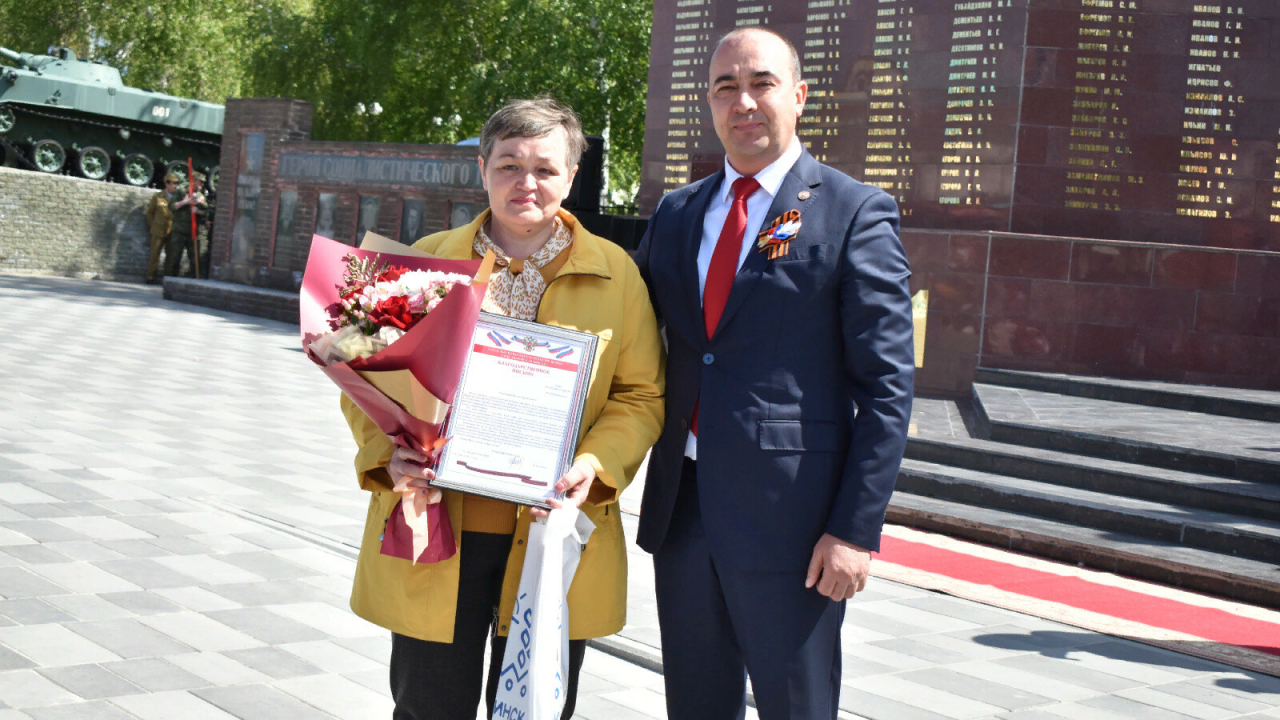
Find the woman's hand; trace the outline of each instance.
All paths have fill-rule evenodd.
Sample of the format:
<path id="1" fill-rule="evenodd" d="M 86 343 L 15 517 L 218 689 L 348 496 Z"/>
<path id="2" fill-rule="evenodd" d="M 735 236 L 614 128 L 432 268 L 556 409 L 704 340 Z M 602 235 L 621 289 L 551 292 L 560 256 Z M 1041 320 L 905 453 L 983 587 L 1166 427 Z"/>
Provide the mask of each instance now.
<path id="1" fill-rule="evenodd" d="M 579 508 L 585 500 L 596 477 L 596 472 L 593 466 L 585 460 L 578 460 L 555 485 L 556 492 L 564 492 L 565 496 L 563 500 L 550 499 L 547 503 L 553 508 Z M 550 514 L 547 510 L 533 506 L 530 511 L 536 518 L 546 518 Z"/>
<path id="2" fill-rule="evenodd" d="M 439 489 L 431 487 L 429 482 L 435 478 L 434 471 L 430 468 L 431 460 L 425 455 L 409 448 L 397 446 L 387 467 L 388 472 L 394 484 L 394 490 L 401 493 L 415 488 L 424 492 L 427 504 L 435 504 L 441 501 L 442 493 Z"/>

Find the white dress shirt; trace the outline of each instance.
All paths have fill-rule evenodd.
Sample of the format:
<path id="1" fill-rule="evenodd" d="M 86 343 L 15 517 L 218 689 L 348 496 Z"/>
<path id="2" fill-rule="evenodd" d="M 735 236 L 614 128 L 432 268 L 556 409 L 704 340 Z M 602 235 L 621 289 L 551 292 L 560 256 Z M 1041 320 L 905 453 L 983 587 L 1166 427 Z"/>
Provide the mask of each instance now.
<path id="1" fill-rule="evenodd" d="M 755 240 L 766 219 L 767 214 L 786 176 L 802 154 L 803 147 L 798 138 L 794 138 L 782 156 L 754 176 L 760 186 L 747 200 L 747 220 L 737 265 L 739 270 L 751 251 L 756 251 Z M 733 183 L 743 175 L 735 170 L 726 159 L 724 165 L 725 177 L 708 204 L 704 220 L 702 237 L 697 258 L 697 265 L 700 299 L 704 293 L 707 275 L 717 242 L 733 203 Z M 697 460 L 697 439 L 691 429 L 687 437 L 685 455 L 693 460 Z"/>

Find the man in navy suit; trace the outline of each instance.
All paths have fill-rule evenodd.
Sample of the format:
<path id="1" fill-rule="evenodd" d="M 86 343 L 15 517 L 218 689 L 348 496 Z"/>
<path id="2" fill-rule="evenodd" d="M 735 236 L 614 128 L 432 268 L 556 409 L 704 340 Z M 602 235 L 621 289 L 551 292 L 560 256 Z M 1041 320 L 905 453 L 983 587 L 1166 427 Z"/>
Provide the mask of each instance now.
<path id="1" fill-rule="evenodd" d="M 744 717 L 747 674 L 761 719 L 836 718 L 841 675 L 839 633 L 846 601 L 864 587 L 905 445 L 911 403 L 914 362 L 908 264 L 899 238 L 897 205 L 886 193 L 822 165 L 806 152 L 795 133 L 807 96 L 795 48 L 767 29 L 739 29 L 723 37 L 711 59 L 708 101 L 727 158 L 723 170 L 663 197 L 636 255 L 668 339 L 666 426 L 650 460 L 640 520 L 638 544 L 653 553 L 669 718 L 676 720 L 714 720 Z"/>

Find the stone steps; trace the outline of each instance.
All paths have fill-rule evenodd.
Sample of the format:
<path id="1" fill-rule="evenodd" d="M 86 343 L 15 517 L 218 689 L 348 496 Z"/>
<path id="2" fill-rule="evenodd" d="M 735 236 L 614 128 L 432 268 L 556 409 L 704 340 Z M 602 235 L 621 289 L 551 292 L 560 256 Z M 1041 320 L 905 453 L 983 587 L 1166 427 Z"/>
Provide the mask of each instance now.
<path id="1" fill-rule="evenodd" d="M 973 408 L 979 433 L 994 441 L 1206 475 L 1280 484 L 1280 423 L 1234 418 L 1101 400 L 1068 398 L 1076 402 L 1061 402 L 1065 395 L 975 383 Z"/>
<path id="2" fill-rule="evenodd" d="M 1201 413 L 1280 423 L 1280 392 L 1272 391 L 1185 385 L 1169 383 L 998 369 L 978 368 L 976 378 L 979 383 L 1032 390 Z"/>
<path id="3" fill-rule="evenodd" d="M 1068 487 L 1265 519 L 1280 519 L 1280 485 L 1198 474 L 1019 445 L 969 438 L 913 437 L 908 440 L 906 458 Z"/>
<path id="4" fill-rule="evenodd" d="M 977 507 L 962 503 L 899 492 L 894 495 L 887 516 L 889 522 L 941 533 L 1046 558 L 1080 565 L 1246 602 L 1280 608 L 1280 568 L 1276 564 L 1217 553 L 1130 534 L 1085 527 L 1007 511 Z"/>
<path id="5" fill-rule="evenodd" d="M 1118 532 L 1220 553 L 1280 564 L 1280 523 L 1254 518 L 1057 485 L 914 460 L 905 460 L 898 479 L 899 489 L 912 494 L 958 502 L 978 507 L 1008 511 L 1105 531 Z"/>
<path id="6" fill-rule="evenodd" d="M 969 402 L 922 401 L 889 512 L 890 521 L 1246 601 L 1280 607 L 1280 424 L 1256 414 L 1242 418 L 1225 399 L 1247 403 L 1251 398 L 1227 389 L 1218 394 L 1201 388 L 984 370 Z M 1112 384 L 1132 394 L 1133 402 L 1087 396 Z M 1187 396 L 1199 412 L 1167 406 Z M 1254 405 L 1266 405 L 1274 399 L 1263 393 Z"/>

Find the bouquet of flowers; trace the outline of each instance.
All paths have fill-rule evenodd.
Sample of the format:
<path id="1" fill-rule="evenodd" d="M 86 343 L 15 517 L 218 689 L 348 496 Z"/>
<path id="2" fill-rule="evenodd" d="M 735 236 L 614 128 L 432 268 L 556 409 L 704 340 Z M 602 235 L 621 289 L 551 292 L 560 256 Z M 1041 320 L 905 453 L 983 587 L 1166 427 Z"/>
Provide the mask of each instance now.
<path id="1" fill-rule="evenodd" d="M 394 443 L 433 456 L 445 444 L 440 433 L 460 380 L 494 260 L 492 254 L 481 261 L 440 260 L 369 232 L 358 250 L 321 236 L 314 236 L 300 295 L 300 323 L 304 348 L 309 356 Z M 399 505 L 392 512 L 382 539 L 381 553 L 420 562 L 435 562 L 450 558 L 457 550 L 445 505 L 428 505 L 422 492 L 404 487 Z"/>
<path id="2" fill-rule="evenodd" d="M 347 263 L 337 301 L 327 307 L 333 332 L 322 336 L 311 344 L 310 349 L 326 364 L 370 357 L 396 341 L 442 302 L 452 287 L 459 284 L 470 285 L 472 276 L 431 270 L 411 270 L 402 265 L 390 265 L 390 261 L 346 254 L 342 259 Z"/>

